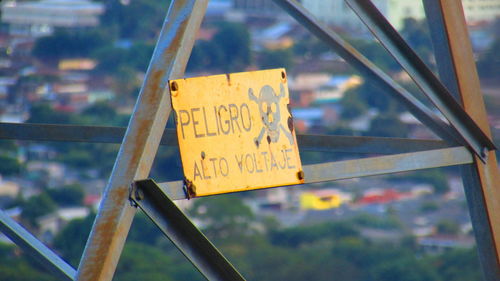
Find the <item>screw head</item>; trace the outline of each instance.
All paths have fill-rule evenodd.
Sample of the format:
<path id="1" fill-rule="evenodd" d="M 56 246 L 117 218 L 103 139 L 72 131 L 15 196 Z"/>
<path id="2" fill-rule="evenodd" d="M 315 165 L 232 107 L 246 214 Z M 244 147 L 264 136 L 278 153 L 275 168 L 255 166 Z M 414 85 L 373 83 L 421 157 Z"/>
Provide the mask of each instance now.
<path id="1" fill-rule="evenodd" d="M 143 190 L 136 188 L 135 193 L 135 199 L 138 201 L 140 201 L 144 199 L 144 194 Z"/>
<path id="2" fill-rule="evenodd" d="M 177 82 L 174 81 L 170 83 L 170 87 L 171 95 L 175 97 L 176 96 L 178 95 L 178 90 L 179 88 Z"/>
<path id="3" fill-rule="evenodd" d="M 297 172 L 297 177 L 299 180 L 303 180 L 304 178 L 304 172 L 301 170 Z"/>
<path id="4" fill-rule="evenodd" d="M 286 75 L 285 71 L 281 71 L 281 79 L 284 81 L 282 82 L 286 82 Z"/>

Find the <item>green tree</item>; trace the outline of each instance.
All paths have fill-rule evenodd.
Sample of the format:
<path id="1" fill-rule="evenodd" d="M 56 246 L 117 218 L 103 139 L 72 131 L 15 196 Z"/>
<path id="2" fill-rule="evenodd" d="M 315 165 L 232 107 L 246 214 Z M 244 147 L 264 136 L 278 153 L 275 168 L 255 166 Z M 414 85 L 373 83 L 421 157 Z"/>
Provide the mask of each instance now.
<path id="1" fill-rule="evenodd" d="M 420 212 L 425 213 L 430 213 L 438 210 L 439 209 L 439 205 L 434 201 L 428 201 L 423 203 L 422 203 L 419 209 L 420 209 Z"/>
<path id="2" fill-rule="evenodd" d="M 379 88 L 368 80 L 357 87 L 350 89 L 345 95 L 352 95 L 352 99 L 357 99 L 361 102 L 366 104 L 368 108 L 374 108 L 382 112 L 388 113 L 393 112 L 402 112 L 406 109 L 396 101 L 398 100 L 393 98 L 384 91 Z"/>
<path id="3" fill-rule="evenodd" d="M 305 244 L 309 244 L 321 240 L 339 239 L 358 236 L 359 233 L 354 224 L 345 222 L 336 222 L 334 223 L 327 223 L 304 227 L 300 226 L 281 230 L 277 230 L 270 233 L 270 240 L 273 244 L 290 247 L 300 247 Z"/>
<path id="4" fill-rule="evenodd" d="M 307 58 L 314 57 L 318 57 L 322 54 L 331 50 L 331 48 L 322 41 L 316 37 L 308 34 L 303 38 L 299 40 L 293 45 L 292 50 L 295 55 L 300 56 Z"/>
<path id="5" fill-rule="evenodd" d="M 74 266 L 77 266 L 84 249 L 86 242 L 95 218 L 95 214 L 89 214 L 86 218 L 73 220 L 68 223 L 61 232 L 58 233 L 54 239 L 53 245 L 61 254 L 66 260 Z"/>
<path id="6" fill-rule="evenodd" d="M 81 116 L 87 119 L 89 124 L 112 125 L 118 125 L 117 123 L 118 119 L 118 115 L 115 108 L 108 103 L 104 102 L 98 102 L 86 108 L 81 112 Z"/>
<path id="7" fill-rule="evenodd" d="M 384 48 L 378 41 L 373 41 L 357 39 L 355 40 L 350 40 L 353 46 L 367 58 L 377 66 L 383 70 L 387 72 L 395 72 L 401 70 L 401 68 L 395 60 Z"/>
<path id="8" fill-rule="evenodd" d="M 164 281 L 172 280 L 172 273 L 175 269 L 175 265 L 172 262 L 172 258 L 165 254 L 161 250 L 154 247 L 143 244 L 137 244 L 132 242 L 126 244 L 120 258 L 114 279 L 122 281 L 137 281 L 135 280 L 147 281 L 166 280 Z"/>
<path id="9" fill-rule="evenodd" d="M 75 116 L 68 113 L 55 111 L 49 104 L 43 103 L 38 104 L 31 105 L 30 112 L 30 116 L 27 121 L 27 123 L 41 123 L 56 124 L 60 124 L 77 123 Z"/>
<path id="10" fill-rule="evenodd" d="M 241 199 L 241 198 L 236 195 L 219 195 L 219 196 L 207 198 L 208 197 L 196 199 L 192 207 L 188 213 L 204 222 L 206 226 L 203 230 L 207 235 L 207 236 L 219 239 L 235 239 L 239 236 L 246 236 L 252 234 L 252 231 L 250 226 L 253 219 L 253 214 L 250 208 L 245 205 Z"/>
<path id="11" fill-rule="evenodd" d="M 399 137 L 403 138 L 408 136 L 409 130 L 408 126 L 400 121 L 396 114 L 384 114 L 376 117 L 371 121 L 369 130 L 366 134 L 370 136 L 389 137 Z"/>
<path id="12" fill-rule="evenodd" d="M 446 252 L 438 256 L 427 258 L 430 264 L 432 264 L 441 278 L 441 280 L 466 281 L 473 280 L 481 280 L 483 279 L 477 253 L 477 249 L 473 248 L 471 249 L 455 249 Z"/>
<path id="13" fill-rule="evenodd" d="M 212 41 L 198 40 L 194 47 L 187 66 L 188 71 L 198 71 L 206 69 L 224 69 L 225 61 L 223 51 L 219 47 L 219 45 Z"/>
<path id="14" fill-rule="evenodd" d="M 19 281 L 49 281 L 54 280 L 53 276 L 47 273 L 41 267 L 39 263 L 35 263 L 31 257 L 27 257 L 26 253 L 20 256 L 17 247 L 0 243 L 0 280 Z"/>
<path id="15" fill-rule="evenodd" d="M 342 106 L 341 117 L 343 119 L 351 120 L 363 115 L 367 112 L 368 107 L 366 102 L 362 100 L 357 90 L 347 90 L 344 95 L 340 102 L 341 106 Z"/>
<path id="16" fill-rule="evenodd" d="M 406 18 L 403 23 L 403 27 L 400 33 L 410 46 L 429 67 L 432 67 L 433 65 L 430 61 L 433 52 L 432 48 L 432 44 L 427 20 L 417 20 L 413 18 Z"/>
<path id="17" fill-rule="evenodd" d="M 409 258 L 405 259 L 394 260 L 389 262 L 382 262 L 379 266 L 374 267 L 373 272 L 373 280 L 387 280 L 410 281 L 427 281 L 440 280 L 433 269 L 414 258 Z"/>
<path id="18" fill-rule="evenodd" d="M 57 206 L 55 202 L 43 191 L 41 194 L 31 197 L 26 201 L 22 207 L 21 217 L 24 221 L 28 222 L 31 226 L 38 227 L 37 219 L 52 212 L 56 210 Z"/>
<path id="19" fill-rule="evenodd" d="M 277 68 L 284 68 L 288 70 L 292 69 L 293 63 L 293 53 L 291 49 L 285 49 L 269 50 L 267 49 L 262 52 L 259 59 L 259 66 L 264 69 Z"/>
<path id="20" fill-rule="evenodd" d="M 92 57 L 98 61 L 98 64 L 95 71 L 108 74 L 114 73 L 117 69 L 125 64 L 127 64 L 129 55 L 127 50 L 123 48 L 119 48 L 111 46 L 106 46 L 96 50 L 92 53 Z"/>
<path id="21" fill-rule="evenodd" d="M 19 160 L 11 156 L 7 155 L 0 154 L 0 164 L 1 162 L 0 169 L 0 174 L 6 176 L 15 175 L 20 173 L 22 168 L 22 165 Z"/>
<path id="22" fill-rule="evenodd" d="M 59 30 L 53 35 L 39 38 L 35 43 L 32 53 L 35 57 L 41 60 L 55 62 L 63 58 L 80 57 L 87 57 L 95 50 L 105 45 L 107 41 L 104 35 L 97 29 L 95 30 L 71 33 Z"/>
<path id="23" fill-rule="evenodd" d="M 448 220 L 442 220 L 437 223 L 436 228 L 438 233 L 443 234 L 455 235 L 459 234 L 460 230 L 460 226 L 456 223 L 452 221 Z"/>
<path id="24" fill-rule="evenodd" d="M 250 33 L 244 25 L 232 23 L 231 24 L 225 23 L 219 25 L 219 28 L 213 39 L 214 43 L 216 43 L 222 52 L 223 56 L 222 58 L 223 66 L 223 70 L 228 72 L 243 71 L 251 63 L 250 40 Z"/>
<path id="25" fill-rule="evenodd" d="M 83 205 L 84 194 L 84 190 L 82 186 L 78 184 L 71 184 L 73 185 L 68 185 L 56 188 L 48 189 L 46 192 L 56 204 L 63 207 L 68 206 L 79 206 Z"/>
<path id="26" fill-rule="evenodd" d="M 146 40 L 155 39 L 164 19 L 167 10 L 171 1 L 167 0 L 155 1 L 157 0 L 140 0 L 128 1 L 112 0 L 106 2 L 107 7 L 102 19 L 102 27 L 107 30 L 108 35 L 109 34 L 117 33 L 119 38 Z"/>
<path id="27" fill-rule="evenodd" d="M 438 194 L 443 194 L 449 191 L 450 189 L 448 182 L 447 177 L 445 170 L 439 169 L 425 169 L 427 170 L 416 171 L 394 175 L 390 176 L 390 179 L 396 181 L 406 181 L 411 180 L 416 182 L 430 184 L 432 187 L 434 192 Z"/>

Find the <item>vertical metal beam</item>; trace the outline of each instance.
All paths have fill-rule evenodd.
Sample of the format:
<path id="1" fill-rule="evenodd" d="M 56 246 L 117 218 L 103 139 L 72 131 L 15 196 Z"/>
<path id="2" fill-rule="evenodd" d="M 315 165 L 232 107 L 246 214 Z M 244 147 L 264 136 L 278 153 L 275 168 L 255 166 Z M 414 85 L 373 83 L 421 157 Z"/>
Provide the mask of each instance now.
<path id="1" fill-rule="evenodd" d="M 72 280 L 76 274 L 76 270 L 58 256 L 21 226 L 2 211 L 0 209 L 0 231 L 2 232 L 20 247 L 27 253 L 41 262 L 43 266 L 56 275 L 62 280 Z"/>
<path id="2" fill-rule="evenodd" d="M 172 2 L 165 20 L 131 119 L 107 186 L 77 273 L 77 280 L 100 281 L 111 280 L 113 276 L 136 210 L 128 201 L 130 187 L 134 180 L 148 177 L 155 156 L 169 115 L 171 111 L 171 103 L 168 86 L 168 80 L 182 77 L 194 43 L 196 34 L 206 10 L 207 0 L 180 0 Z"/>
<path id="3" fill-rule="evenodd" d="M 465 110 L 487 135 L 491 137 L 485 108 L 467 29 L 461 1 L 451 0 L 424 0 L 424 5 L 431 30 L 431 34 L 433 41 L 441 78 L 449 89 L 457 91 L 454 95 L 459 96 Z M 483 270 L 485 281 L 497 281 L 500 275 L 500 177 L 495 152 L 490 150 L 487 155 L 486 163 L 481 162 L 476 156 L 473 164 L 463 166 L 462 171 L 465 191 L 467 198 L 479 253 L 480 262 Z"/>

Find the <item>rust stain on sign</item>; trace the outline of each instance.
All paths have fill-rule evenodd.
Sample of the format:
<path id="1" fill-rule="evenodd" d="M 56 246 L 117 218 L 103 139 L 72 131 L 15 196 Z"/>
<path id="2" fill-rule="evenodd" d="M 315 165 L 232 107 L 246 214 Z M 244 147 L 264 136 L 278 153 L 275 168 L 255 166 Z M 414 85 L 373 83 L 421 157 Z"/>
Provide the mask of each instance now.
<path id="1" fill-rule="evenodd" d="M 191 192 L 195 191 L 195 196 L 201 196 L 270 187 L 299 184 L 304 182 L 301 163 L 290 111 L 285 69 L 268 70 L 173 80 L 169 82 L 173 108 L 175 112 L 178 140 L 185 178 L 192 185 Z"/>

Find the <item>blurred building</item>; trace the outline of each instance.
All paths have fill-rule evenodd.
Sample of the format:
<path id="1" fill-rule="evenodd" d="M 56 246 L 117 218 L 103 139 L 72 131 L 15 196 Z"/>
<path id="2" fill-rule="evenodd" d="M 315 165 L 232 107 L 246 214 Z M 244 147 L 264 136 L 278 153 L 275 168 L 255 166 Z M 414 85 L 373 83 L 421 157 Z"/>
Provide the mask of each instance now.
<path id="1" fill-rule="evenodd" d="M 323 22 L 349 30 L 357 30 L 362 28 L 363 24 L 360 20 L 344 1 L 328 0 L 302 0 L 303 5 L 314 15 Z M 381 0 L 373 0 L 373 2 L 382 13 L 391 23 L 398 30 L 403 27 L 405 18 L 413 18 L 419 20 L 425 18 L 425 14 L 422 1 Z M 464 11 L 468 24 L 475 24 L 481 22 L 488 22 L 500 17 L 500 1 L 496 0 L 462 0 Z"/>
<path id="2" fill-rule="evenodd" d="M 2 21 L 9 24 L 9 32 L 14 35 L 20 35 L 37 37 L 51 34 L 55 28 L 61 27 L 64 28 L 80 28 L 96 26 L 99 24 L 99 17 L 104 11 L 104 4 L 93 2 L 86 0 L 43 0 L 41 1 L 25 1 L 21 2 L 13 1 L 4 2 L 1 7 L 2 13 Z"/>
<path id="3" fill-rule="evenodd" d="M 276 18 L 277 16 L 281 16 L 285 15 L 284 10 L 277 6 L 273 1 L 265 0 L 233 0 L 233 9 L 236 11 L 240 11 L 248 17 L 263 18 Z"/>
<path id="4" fill-rule="evenodd" d="M 480 22 L 485 22 L 492 21 L 500 17 L 500 1 L 496 0 L 462 0 L 464 10 L 466 18 L 468 24 L 474 24 Z"/>
<path id="5" fill-rule="evenodd" d="M 323 22 L 337 26 L 349 30 L 358 30 L 363 27 L 363 23 L 347 5 L 344 1 L 307 0 L 303 0 L 302 3 L 310 12 Z M 421 1 L 409 1 L 387 0 L 374 0 L 373 2 L 397 30 L 403 28 L 404 19 L 407 18 L 421 19 L 425 17 L 423 6 Z"/>

